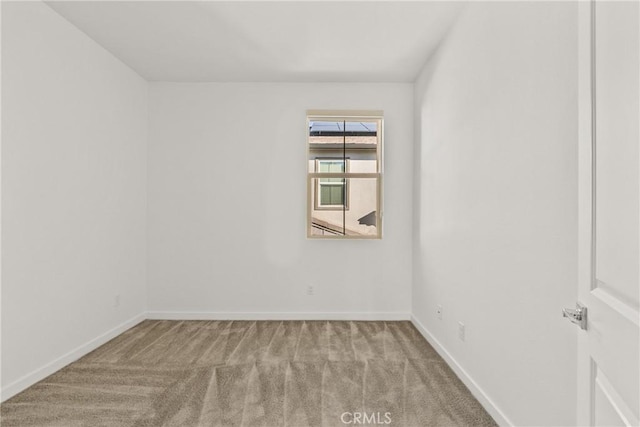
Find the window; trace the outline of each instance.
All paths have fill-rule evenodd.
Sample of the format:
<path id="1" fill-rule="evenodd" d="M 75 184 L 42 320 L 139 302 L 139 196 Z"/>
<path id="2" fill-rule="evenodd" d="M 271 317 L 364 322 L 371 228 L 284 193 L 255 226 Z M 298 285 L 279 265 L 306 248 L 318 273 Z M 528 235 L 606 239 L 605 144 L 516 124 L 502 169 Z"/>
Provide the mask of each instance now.
<path id="1" fill-rule="evenodd" d="M 308 132 L 307 136 L 308 158 L 308 214 L 307 235 L 311 238 L 345 238 L 380 239 L 382 234 L 381 220 L 382 156 L 382 131 L 383 119 L 382 112 L 376 111 L 357 112 L 353 111 L 307 111 Z"/>
<path id="2" fill-rule="evenodd" d="M 343 207 L 348 209 L 346 194 L 347 193 L 346 182 L 345 178 L 318 178 L 318 187 L 316 190 L 316 209 L 334 209 L 341 210 Z M 316 159 L 316 170 L 321 173 L 342 173 L 346 172 L 345 166 L 347 164 L 345 160 L 340 158 L 333 158 L 329 159 Z"/>

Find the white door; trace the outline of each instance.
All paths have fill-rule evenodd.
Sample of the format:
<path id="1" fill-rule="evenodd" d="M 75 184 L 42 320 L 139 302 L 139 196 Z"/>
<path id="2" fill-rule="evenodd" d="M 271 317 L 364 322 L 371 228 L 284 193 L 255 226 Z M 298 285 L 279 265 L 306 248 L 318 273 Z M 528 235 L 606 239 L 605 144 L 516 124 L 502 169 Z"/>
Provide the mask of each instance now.
<path id="1" fill-rule="evenodd" d="M 639 250 L 640 232 L 640 183 L 639 178 L 640 146 L 640 7 L 638 1 L 624 2 L 598 1 L 580 3 L 579 38 L 580 171 L 579 176 L 580 199 L 579 224 L 580 248 L 579 301 L 587 307 L 587 330 L 578 330 L 578 424 L 604 426 L 639 425 L 640 413 L 640 327 L 640 254 Z"/>

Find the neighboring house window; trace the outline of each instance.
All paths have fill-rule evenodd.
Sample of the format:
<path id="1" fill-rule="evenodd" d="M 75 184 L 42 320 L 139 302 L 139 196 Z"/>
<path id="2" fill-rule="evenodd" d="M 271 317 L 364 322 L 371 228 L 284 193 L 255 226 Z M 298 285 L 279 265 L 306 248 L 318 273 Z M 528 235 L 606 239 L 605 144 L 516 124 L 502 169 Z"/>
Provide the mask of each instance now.
<path id="1" fill-rule="evenodd" d="M 348 204 L 346 182 L 345 178 L 320 178 L 318 181 L 318 187 L 316 193 L 316 209 L 341 209 L 345 207 L 348 209 Z M 345 167 L 347 163 L 346 159 L 336 158 L 330 159 L 316 159 L 316 170 L 321 173 L 342 173 L 347 172 Z"/>
<path id="2" fill-rule="evenodd" d="M 382 238 L 381 211 L 383 115 L 381 111 L 307 111 L 308 133 L 307 137 L 308 155 L 308 216 L 307 235 L 311 238 Z"/>

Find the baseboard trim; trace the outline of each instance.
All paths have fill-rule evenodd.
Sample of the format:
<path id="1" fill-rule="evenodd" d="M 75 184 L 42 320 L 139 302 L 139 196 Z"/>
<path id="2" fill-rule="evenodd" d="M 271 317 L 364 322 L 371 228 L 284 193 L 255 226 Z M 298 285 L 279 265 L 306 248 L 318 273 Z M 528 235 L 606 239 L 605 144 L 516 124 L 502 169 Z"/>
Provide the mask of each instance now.
<path id="1" fill-rule="evenodd" d="M 375 320 L 379 321 L 389 320 L 387 321 L 411 320 L 411 314 L 403 312 L 197 312 L 185 311 L 181 312 L 171 311 L 151 311 L 147 313 L 147 319 L 160 320 L 271 320 L 355 320 L 370 321 Z"/>
<path id="2" fill-rule="evenodd" d="M 114 338 L 130 328 L 138 324 L 146 319 L 146 313 L 142 313 L 134 317 L 109 330 L 101 335 L 83 344 L 42 367 L 37 369 L 2 388 L 1 393 L 1 401 L 3 402 L 73 362 Z"/>
<path id="3" fill-rule="evenodd" d="M 478 384 L 429 331 L 414 315 L 411 315 L 411 321 L 418 330 L 452 369 L 469 390 L 496 422 L 499 426 L 513 426 L 513 424 L 488 396 Z"/>

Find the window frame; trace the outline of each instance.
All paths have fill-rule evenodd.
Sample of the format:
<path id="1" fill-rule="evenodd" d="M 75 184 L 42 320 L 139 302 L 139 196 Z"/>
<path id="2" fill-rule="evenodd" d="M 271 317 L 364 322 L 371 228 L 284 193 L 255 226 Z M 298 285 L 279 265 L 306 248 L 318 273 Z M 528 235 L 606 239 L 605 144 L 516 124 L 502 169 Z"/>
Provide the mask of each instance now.
<path id="1" fill-rule="evenodd" d="M 384 165 L 383 161 L 384 119 L 383 111 L 379 110 L 307 110 L 306 125 L 307 197 L 307 239 L 367 239 L 380 240 L 383 236 L 383 179 Z M 344 234 L 334 235 L 330 234 L 322 235 L 312 235 L 312 210 L 326 210 L 318 205 L 318 195 L 319 182 L 320 178 L 345 178 L 345 211 L 349 209 L 349 178 L 368 178 L 376 180 L 376 235 L 356 235 Z M 349 172 L 349 158 L 343 157 L 346 163 L 344 173 L 323 173 L 317 172 L 318 168 L 317 159 L 324 159 L 320 157 L 312 157 L 309 131 L 310 123 L 316 121 L 354 121 L 373 122 L 377 124 L 376 162 L 377 168 L 376 172 L 366 173 L 355 173 Z M 314 160 L 314 172 L 309 170 L 310 160 Z M 333 210 L 342 210 L 342 206 L 338 206 Z M 314 179 L 316 183 L 314 189 Z"/>

